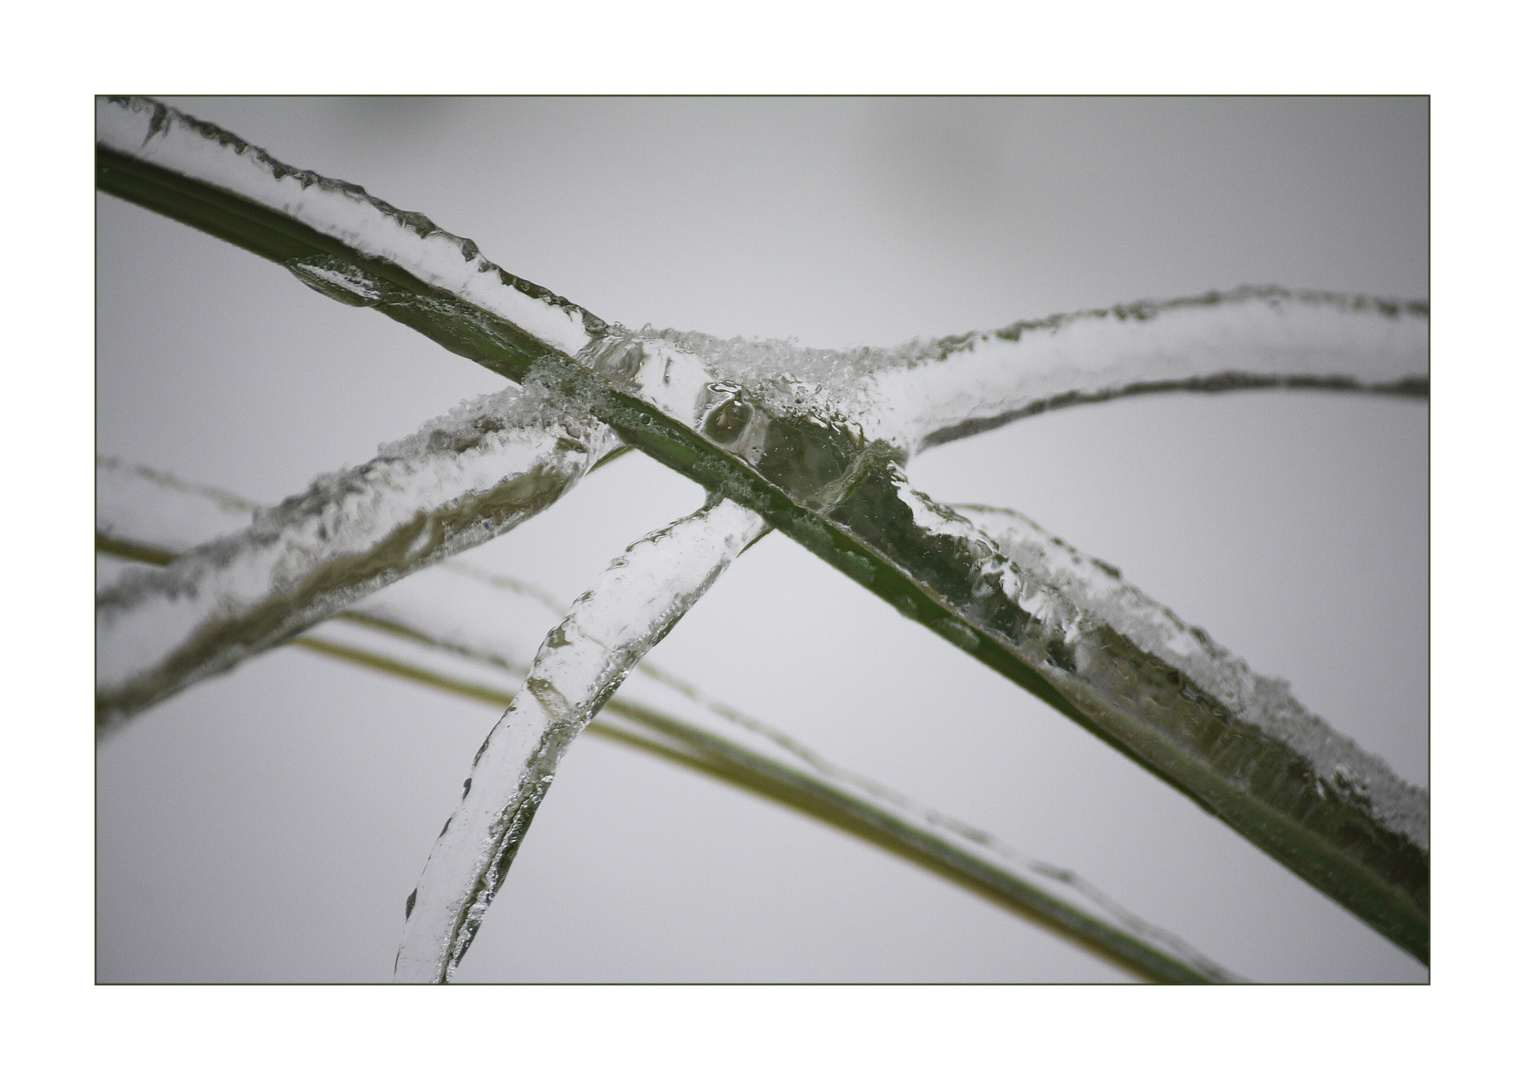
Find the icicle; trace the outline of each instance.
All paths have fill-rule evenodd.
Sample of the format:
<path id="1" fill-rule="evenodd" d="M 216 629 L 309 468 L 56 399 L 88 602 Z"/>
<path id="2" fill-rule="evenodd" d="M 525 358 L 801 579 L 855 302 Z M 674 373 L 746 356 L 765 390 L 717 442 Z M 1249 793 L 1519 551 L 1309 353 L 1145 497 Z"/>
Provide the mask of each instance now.
<path id="1" fill-rule="evenodd" d="M 256 516 L 246 529 L 203 545 L 162 569 L 133 573 L 97 598 L 97 725 L 109 726 L 205 676 L 221 671 L 415 570 L 497 536 L 551 504 L 619 442 L 606 426 L 580 417 L 575 405 L 533 383 L 479 399 L 429 424 L 407 439 L 382 447 L 378 456 L 361 467 L 319 478 L 308 491 Z"/>
<path id="2" fill-rule="evenodd" d="M 650 647 L 660 640 L 744 548 L 767 529 L 759 515 L 722 500 L 631 545 L 575 603 L 561 623 L 546 637 L 523 689 L 479 750 L 459 808 L 447 823 L 408 902 L 408 920 L 395 967 L 396 981 L 447 981 L 460 962 L 500 884 L 571 740 L 582 730 Z"/>

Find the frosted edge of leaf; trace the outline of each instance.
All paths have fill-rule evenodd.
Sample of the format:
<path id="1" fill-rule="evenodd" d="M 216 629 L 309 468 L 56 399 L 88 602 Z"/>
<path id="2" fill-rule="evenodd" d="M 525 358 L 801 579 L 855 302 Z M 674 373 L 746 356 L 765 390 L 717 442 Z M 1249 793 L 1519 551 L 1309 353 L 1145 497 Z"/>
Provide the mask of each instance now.
<path id="1" fill-rule="evenodd" d="M 632 544 L 574 603 L 564 619 L 547 635 L 520 693 L 479 749 L 459 807 L 445 825 L 407 907 L 408 918 L 394 971 L 396 981 L 447 981 L 469 946 L 566 749 L 650 647 L 662 638 L 742 550 L 768 528 L 760 516 L 732 502 L 719 501 Z"/>
<path id="2" fill-rule="evenodd" d="M 1428 793 L 1397 776 L 1381 758 L 1366 751 L 1298 704 L 1285 681 L 1255 674 L 1244 661 L 1121 578 L 1115 568 L 1083 554 L 1019 513 L 986 507 L 962 506 L 954 508 L 994 541 L 997 548 L 1028 581 L 1022 586 L 1024 601 L 1062 626 L 1065 637 L 1076 641 L 1092 627 L 1103 624 L 1126 637 L 1139 648 L 1178 669 L 1233 710 L 1237 717 L 1253 724 L 1294 749 L 1315 768 L 1318 783 L 1364 794 L 1377 818 L 1427 851 L 1429 847 Z"/>
<path id="3" fill-rule="evenodd" d="M 369 256 L 394 263 L 426 283 L 437 286 L 503 318 L 569 355 L 579 352 L 603 327 L 601 321 L 575 304 L 511 275 L 482 256 L 474 242 L 444 231 L 422 214 L 405 212 L 369 195 L 362 187 L 288 166 L 229 132 L 145 97 L 96 99 L 96 138 L 99 145 L 229 191 L 294 219 Z M 306 267 L 312 285 L 321 288 L 325 278 L 338 290 L 355 293 L 357 303 L 365 301 L 367 285 L 341 265 Z"/>
<path id="4" fill-rule="evenodd" d="M 404 440 L 383 445 L 376 458 L 356 468 L 321 476 L 303 493 L 270 510 L 257 512 L 248 528 L 207 543 L 161 569 L 136 571 L 97 597 L 97 696 L 108 717 L 125 715 L 265 647 L 417 569 L 502 534 L 555 500 L 619 442 L 608 427 L 578 414 L 575 404 L 532 381 L 463 404 Z"/>

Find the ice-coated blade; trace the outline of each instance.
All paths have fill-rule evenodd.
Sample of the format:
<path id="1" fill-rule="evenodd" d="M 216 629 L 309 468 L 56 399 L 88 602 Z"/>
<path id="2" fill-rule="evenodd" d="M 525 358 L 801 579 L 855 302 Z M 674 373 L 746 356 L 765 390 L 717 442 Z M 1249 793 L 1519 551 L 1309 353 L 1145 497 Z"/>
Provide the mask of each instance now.
<path id="1" fill-rule="evenodd" d="M 619 357 L 632 375 L 660 371 L 671 385 L 673 371 L 703 371 L 687 381 L 715 384 L 773 416 L 810 415 L 843 423 L 865 442 L 882 440 L 908 454 L 1050 409 L 1163 390 L 1215 391 L 1280 386 L 1407 394 L 1427 394 L 1429 326 L 1427 304 L 1262 287 L 1160 302 L 1148 301 L 1012 324 L 1008 327 L 884 349 L 822 350 L 780 341 L 719 340 L 705 334 L 673 331 L 612 332 L 597 348 Z M 645 394 L 655 404 L 664 404 L 657 393 Z M 739 429 L 727 445 L 742 443 Z"/>
<path id="2" fill-rule="evenodd" d="M 599 376 L 629 402 L 638 401 L 775 478 L 766 461 L 800 437 L 793 420 L 836 428 L 848 443 L 885 442 L 905 454 L 1046 409 L 1147 391 L 1293 385 L 1403 393 L 1425 393 L 1428 380 L 1428 310 L 1425 304 L 1267 287 L 1086 311 L 886 349 L 822 350 L 780 341 L 719 340 L 704 334 L 671 330 L 628 331 L 486 260 L 471 241 L 443 231 L 421 214 L 398 210 L 358 187 L 285 164 L 229 132 L 146 98 L 101 99 L 96 107 L 101 187 L 281 262 L 306 284 L 347 304 L 374 307 L 496 371 L 519 379 L 538 358 L 560 359 Z M 215 199 L 188 198 L 182 183 L 200 195 L 208 185 L 237 199 L 239 207 L 218 207 Z M 643 419 L 616 406 L 600 417 L 625 432 Z M 788 491 L 798 478 L 790 468 L 775 480 Z M 252 222 L 249 204 L 268 214 L 270 221 Z M 818 468 L 802 477 L 811 491 Z"/>
<path id="3" fill-rule="evenodd" d="M 1134 590 L 1107 584 L 1108 570 L 1050 542 L 1047 550 L 1030 524 L 1006 541 L 994 538 L 964 513 L 940 505 L 912 488 L 901 471 L 889 465 L 870 474 L 830 513 L 835 522 L 918 587 L 893 589 L 893 603 L 1156 772 L 1423 961 L 1428 955 L 1429 858 L 1427 797 L 1296 704 L 1284 684 L 1254 676 L 1235 658 Z M 1020 523 L 1000 517 L 1003 531 Z"/>
<path id="4" fill-rule="evenodd" d="M 723 499 L 631 545 L 572 606 L 563 621 L 546 636 L 522 690 L 479 750 L 458 809 L 446 823 L 407 906 L 407 923 L 395 967 L 396 982 L 447 982 L 467 950 L 572 739 L 579 734 L 648 650 L 661 639 L 745 547 L 768 529 L 762 517 Z"/>
<path id="5" fill-rule="evenodd" d="M 789 734 L 752 718 L 644 660 L 588 729 L 786 805 L 900 854 L 917 858 L 952 881 L 1034 916 L 1125 969 L 1164 981 L 1232 981 L 1237 978 L 1176 937 L 1131 913 L 1076 874 L 1024 856 L 983 829 L 958 821 L 829 761 Z M 536 642 L 528 634 L 530 612 L 557 614 L 565 607 L 524 582 L 485 572 L 454 558 L 417 575 L 380 598 L 367 600 L 295 641 L 335 657 L 478 700 L 506 702 L 525 675 Z M 187 485 L 153 471 L 106 461 L 100 470 L 103 503 L 114 508 L 133 495 L 132 524 L 121 521 L 126 508 L 98 518 L 98 546 L 132 558 L 162 562 L 204 535 L 176 543 L 177 522 L 187 519 L 215 528 L 221 508 L 250 506 L 229 493 Z"/>
<path id="6" fill-rule="evenodd" d="M 601 458 L 620 445 L 608 427 L 581 415 L 573 404 L 533 382 L 465 404 L 406 439 L 382 447 L 377 457 L 356 468 L 318 478 L 306 492 L 256 516 L 245 529 L 201 545 L 161 569 L 137 571 L 106 589 L 97 599 L 97 725 L 102 731 L 201 678 L 226 669 L 418 569 L 504 533 L 555 501 Z M 116 485 L 107 485 L 107 529 L 125 514 L 114 506 Z M 148 475 L 122 474 L 130 486 L 154 483 Z"/>
<path id="7" fill-rule="evenodd" d="M 915 359 L 872 376 L 878 413 L 914 450 L 949 441 L 1047 410 L 1134 394 L 1174 390 L 1215 391 L 1263 387 L 1302 387 L 1420 395 L 1428 393 L 1428 305 L 1338 294 L 1296 292 L 1270 287 L 1241 289 L 1160 303 L 1144 302 L 1059 316 L 945 340 L 924 351 L 904 350 Z"/>
<path id="8" fill-rule="evenodd" d="M 1029 595 L 1045 594 L 1038 606 L 1074 640 L 1103 628 L 1123 637 L 1147 655 L 1168 665 L 1231 709 L 1234 716 L 1292 748 L 1312 766 L 1318 790 L 1340 791 L 1368 806 L 1379 821 L 1426 853 L 1429 848 L 1428 792 L 1399 778 L 1384 761 L 1342 736 L 1295 700 L 1286 681 L 1259 675 L 1200 628 L 1188 625 L 1176 614 L 1126 582 L 1115 568 L 1085 555 L 1017 512 L 980 506 L 953 507 L 987 533 L 1020 574 L 1031 582 Z"/>
<path id="9" fill-rule="evenodd" d="M 1424 395 L 1427 385 L 1427 305 L 1264 289 L 1086 313 L 894 350 L 809 351 L 785 342 L 720 342 L 699 334 L 623 330 L 477 259 L 476 248 L 351 187 L 282 165 L 231 135 L 149 101 L 108 103 L 98 115 L 97 184 L 105 190 L 280 262 L 310 285 L 345 302 L 374 307 L 465 357 L 516 380 L 541 369 L 632 445 L 717 493 L 747 506 L 821 558 L 1101 737 L 1227 821 L 1236 830 L 1418 957 L 1428 958 L 1428 854 L 1354 792 L 1329 792 L 1295 747 L 1270 735 L 1121 635 L 1090 655 L 1094 668 L 1077 679 L 1075 654 L 1003 586 L 1010 563 L 978 529 L 909 490 L 901 467 L 919 448 L 1041 409 L 1146 390 L 1299 385 Z M 476 293 L 435 251 L 451 251 L 514 294 Z M 1081 374 L 1062 374 L 1071 359 Z"/>
<path id="10" fill-rule="evenodd" d="M 442 230 L 422 214 L 402 211 L 368 194 L 364 188 L 285 165 L 231 133 L 147 98 L 100 98 L 96 106 L 97 146 L 212 185 L 287 217 L 357 253 L 398 266 L 425 283 L 455 295 L 518 326 L 543 343 L 568 353 L 577 353 L 603 326 L 579 306 L 512 276 L 482 256 L 473 242 Z M 309 285 L 354 306 L 369 306 L 379 300 L 385 287 L 362 266 L 336 254 L 315 254 L 292 259 L 287 266 Z"/>

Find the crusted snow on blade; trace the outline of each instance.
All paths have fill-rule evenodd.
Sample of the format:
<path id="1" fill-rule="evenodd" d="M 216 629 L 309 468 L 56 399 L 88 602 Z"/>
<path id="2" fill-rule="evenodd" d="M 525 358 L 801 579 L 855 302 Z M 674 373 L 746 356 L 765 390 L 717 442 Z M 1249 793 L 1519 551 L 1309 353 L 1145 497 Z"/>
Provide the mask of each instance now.
<path id="1" fill-rule="evenodd" d="M 570 356 L 585 347 L 603 324 L 578 306 L 510 275 L 481 255 L 473 241 L 445 232 L 421 214 L 405 212 L 371 196 L 361 187 L 288 166 L 230 133 L 147 98 L 103 99 L 96 100 L 97 144 L 223 189 L 284 214 L 368 256 L 389 261 L 420 279 L 501 317 Z M 352 289 L 364 300 L 367 287 L 357 271 L 334 264 L 306 266 L 292 267 L 318 288 L 326 281 L 341 289 Z"/>
<path id="2" fill-rule="evenodd" d="M 645 329 L 599 345 L 615 369 L 623 364 L 646 398 L 686 424 L 703 413 L 705 381 L 734 384 L 771 415 L 811 416 L 847 425 L 865 441 L 882 440 L 909 453 L 1045 409 L 1156 389 L 1215 389 L 1275 385 L 1314 385 L 1366 390 L 1416 390 L 1428 380 L 1428 310 L 1421 304 L 1265 287 L 1075 313 L 931 341 L 915 340 L 894 348 L 814 349 L 793 341 L 721 339 L 700 333 Z"/>
<path id="3" fill-rule="evenodd" d="M 583 417 L 559 395 L 533 382 L 467 403 L 404 440 L 381 447 L 378 456 L 360 467 L 318 478 L 308 491 L 256 516 L 247 528 L 194 549 L 164 568 L 135 571 L 97 598 L 97 694 L 105 714 L 129 714 L 206 675 L 223 669 L 413 571 L 503 533 L 554 501 L 619 442 L 607 426 Z"/>
<path id="4" fill-rule="evenodd" d="M 1312 385 L 1365 390 L 1413 390 L 1428 383 L 1428 309 L 1424 305 L 1333 294 L 1294 293 L 1274 288 L 1245 289 L 1164 303 L 1142 303 L 1068 315 L 935 342 L 921 350 L 904 349 L 908 362 L 866 374 L 883 423 L 913 448 L 947 440 L 1045 409 L 1158 388 L 1217 389 L 1272 385 Z"/>
<path id="5" fill-rule="evenodd" d="M 941 866 L 975 879 L 1022 904 L 1043 906 L 1063 922 L 1073 912 L 1162 952 L 1214 982 L 1237 979 L 1179 938 L 1135 916 L 1073 872 L 1025 857 L 984 830 L 957 820 L 827 760 L 786 733 L 740 712 L 644 660 L 612 702 L 635 702 L 635 709 L 604 711 L 600 720 L 615 729 L 671 739 L 685 752 L 715 755 L 742 767 L 750 775 L 764 775 L 805 792 L 821 792 L 879 836 L 893 836 L 917 848 Z M 347 621 L 328 621 L 319 637 L 309 632 L 303 640 L 345 646 L 510 696 L 524 677 L 547 613 L 559 613 L 566 607 L 530 584 L 477 568 L 458 558 L 441 563 L 352 608 Z M 122 525 L 109 534 L 128 548 L 179 548 L 153 520 L 160 511 L 173 516 L 179 502 L 201 503 L 214 521 L 223 506 L 248 507 L 248 503 L 223 491 L 187 485 L 146 468 L 103 462 L 98 484 L 109 488 L 120 476 L 152 478 L 132 490 L 141 498 L 134 510 L 145 531 Z M 1084 936 L 1089 928 L 1065 922 Z"/>
<path id="6" fill-rule="evenodd" d="M 572 606 L 565 618 L 546 636 L 522 690 L 479 750 L 458 808 L 439 837 L 407 906 L 407 924 L 394 971 L 396 981 L 448 981 L 468 948 L 570 741 L 583 729 L 643 655 L 661 639 L 745 547 L 768 528 L 757 514 L 724 500 L 632 544 Z"/>
<path id="7" fill-rule="evenodd" d="M 1235 716 L 1266 731 L 1313 765 L 1319 782 L 1364 796 L 1380 821 L 1426 850 L 1430 847 L 1427 792 L 1400 779 L 1385 762 L 1338 733 L 1296 701 L 1286 681 L 1256 675 L 1244 661 L 1222 647 L 1200 628 L 1189 626 L 1174 613 L 1123 580 L 1117 569 L 1083 554 L 1018 513 L 982 507 L 959 507 L 960 512 L 985 529 L 1022 576 L 1077 614 L 1081 627 L 1106 626 L 1128 638 L 1140 649 L 1170 664 L 1233 711 Z"/>

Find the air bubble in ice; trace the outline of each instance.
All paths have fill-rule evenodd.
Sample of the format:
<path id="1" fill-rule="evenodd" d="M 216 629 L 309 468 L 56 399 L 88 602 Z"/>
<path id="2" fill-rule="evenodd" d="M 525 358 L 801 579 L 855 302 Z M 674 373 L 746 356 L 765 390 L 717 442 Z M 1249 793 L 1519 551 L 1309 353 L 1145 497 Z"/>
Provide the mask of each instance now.
<path id="1" fill-rule="evenodd" d="M 753 414 L 752 407 L 739 399 L 733 398 L 716 407 L 706 419 L 704 427 L 706 434 L 716 442 L 728 445 L 735 442 L 743 433 Z"/>

